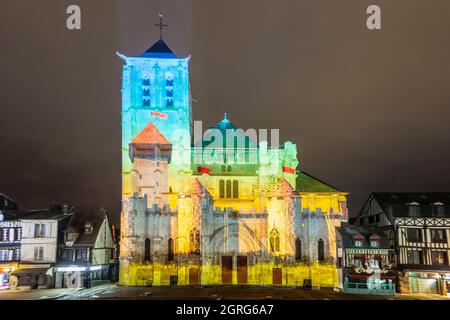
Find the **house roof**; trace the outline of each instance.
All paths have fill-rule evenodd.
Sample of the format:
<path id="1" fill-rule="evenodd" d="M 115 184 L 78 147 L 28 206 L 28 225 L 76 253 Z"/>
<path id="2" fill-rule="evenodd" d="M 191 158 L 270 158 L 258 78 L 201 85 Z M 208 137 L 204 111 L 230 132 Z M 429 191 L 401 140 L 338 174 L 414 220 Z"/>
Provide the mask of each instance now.
<path id="1" fill-rule="evenodd" d="M 296 190 L 301 193 L 302 192 L 329 192 L 338 193 L 342 192 L 342 191 L 334 187 L 315 177 L 305 172 L 306 171 L 297 170 L 296 186 Z"/>
<path id="2" fill-rule="evenodd" d="M 56 205 L 52 205 L 50 208 L 46 209 L 24 210 L 5 210 L 4 213 L 7 213 L 10 219 L 25 220 L 59 220 L 67 218 L 74 214 L 73 208 L 69 208 L 68 212 L 64 212 L 63 206 Z"/>
<path id="3" fill-rule="evenodd" d="M 369 248 L 370 244 L 371 236 L 376 236 L 376 238 L 380 240 L 379 248 L 384 249 L 388 249 L 389 245 L 387 237 L 383 230 L 375 226 L 358 226 L 346 223 L 342 223 L 341 226 L 336 228 L 337 232 L 341 235 L 343 242 L 343 246 L 346 248 L 350 248 L 355 247 L 354 238 L 356 236 L 362 236 L 363 240 L 362 246 L 359 248 Z"/>
<path id="4" fill-rule="evenodd" d="M 374 234 L 375 234 L 381 237 L 387 237 L 382 229 L 375 226 L 370 225 L 368 226 L 358 226 L 346 223 L 342 223 L 340 227 L 337 228 L 342 236 L 348 236 L 352 237 L 356 235 L 370 236 Z"/>
<path id="5" fill-rule="evenodd" d="M 105 210 L 98 210 L 94 212 L 88 211 L 78 212 L 72 216 L 68 225 L 65 231 L 71 231 L 75 232 L 79 234 L 74 244 L 77 245 L 94 245 L 96 241 L 98 234 L 107 214 Z M 87 233 L 85 230 L 85 226 L 86 222 L 91 223 L 93 227 L 92 232 Z"/>
<path id="6" fill-rule="evenodd" d="M 446 192 L 376 192 L 371 195 L 378 203 L 387 215 L 395 217 L 406 217 L 411 216 L 410 204 L 414 204 L 420 207 L 418 211 L 421 217 L 432 217 L 436 207 L 436 205 L 441 205 L 443 209 L 443 215 L 446 217 L 450 217 L 450 193 Z"/>
<path id="7" fill-rule="evenodd" d="M 131 143 L 134 144 L 146 144 L 144 145 L 158 144 L 165 145 L 163 144 L 169 145 L 170 143 L 164 136 L 156 127 L 152 122 L 149 122 L 139 134 L 134 137 Z"/>
<path id="8" fill-rule="evenodd" d="M 7 196 L 1 193 L 0 194 L 0 209 L 15 210 L 19 209 L 18 208 L 16 202 Z"/>
<path id="9" fill-rule="evenodd" d="M 162 39 L 160 39 L 156 42 L 148 49 L 141 55 L 141 57 L 148 58 L 177 58 L 176 54 L 174 53 Z"/>

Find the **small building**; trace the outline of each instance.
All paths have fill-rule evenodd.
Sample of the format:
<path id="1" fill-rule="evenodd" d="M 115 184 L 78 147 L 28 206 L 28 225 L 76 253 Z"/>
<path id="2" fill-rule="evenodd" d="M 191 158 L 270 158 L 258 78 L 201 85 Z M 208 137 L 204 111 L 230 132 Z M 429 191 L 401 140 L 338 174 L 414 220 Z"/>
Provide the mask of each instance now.
<path id="1" fill-rule="evenodd" d="M 14 219 L 20 222 L 22 229 L 20 259 L 19 267 L 11 274 L 15 276 L 11 281 L 11 287 L 29 287 L 33 288 L 44 287 L 51 287 L 53 283 L 52 274 L 48 271 L 56 262 L 56 256 L 58 239 L 61 235 L 73 213 L 73 209 L 66 205 L 61 206 L 57 205 L 52 205 L 49 209 L 27 210 L 16 210 L 8 211 L 8 213 L 14 216 Z"/>
<path id="2" fill-rule="evenodd" d="M 395 295 L 395 275 L 392 270 L 389 258 L 393 249 L 390 249 L 387 237 L 381 229 L 373 226 L 354 226 L 346 223 L 337 228 L 337 246 L 338 266 L 342 272 L 343 286 L 344 293 L 356 294 L 391 295 Z"/>
<path id="3" fill-rule="evenodd" d="M 449 262 L 450 246 L 450 193 L 424 192 L 420 193 L 372 193 L 359 213 L 355 218 L 355 224 L 363 226 L 373 225 L 384 229 L 388 238 L 390 247 L 394 249 L 393 260 L 396 267 L 398 280 L 397 285 L 398 291 L 404 293 L 426 293 L 448 295 L 450 291 L 450 266 Z"/>
<path id="4" fill-rule="evenodd" d="M 101 209 L 95 212 L 78 212 L 72 216 L 69 223 L 63 233 L 64 235 L 58 245 L 58 262 L 54 269 L 55 288 L 72 287 L 89 287 L 108 282 L 116 279 L 117 267 L 115 256 L 115 248 L 114 241 L 108 218 L 107 212 Z"/>
<path id="5" fill-rule="evenodd" d="M 21 248 L 22 226 L 21 221 L 17 220 L 15 216 L 1 210 L 0 211 L 0 282 L 0 290 L 7 289 L 10 287 L 10 279 L 11 273 L 18 269 L 21 256 Z M 6 205 L 3 208 L 12 206 Z"/>

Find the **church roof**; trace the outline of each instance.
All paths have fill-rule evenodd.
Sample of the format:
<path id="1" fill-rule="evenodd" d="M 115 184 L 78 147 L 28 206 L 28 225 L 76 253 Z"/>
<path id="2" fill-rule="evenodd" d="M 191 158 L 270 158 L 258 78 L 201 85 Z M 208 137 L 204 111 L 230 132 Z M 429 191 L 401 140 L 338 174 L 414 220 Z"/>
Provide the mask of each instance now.
<path id="1" fill-rule="evenodd" d="M 296 187 L 297 192 L 342 192 L 342 191 L 307 173 L 303 171 L 297 170 Z"/>
<path id="2" fill-rule="evenodd" d="M 273 191 L 273 194 L 278 195 L 298 195 L 298 193 L 285 178 L 281 178 L 279 182 L 275 187 Z"/>
<path id="3" fill-rule="evenodd" d="M 194 178 L 188 190 L 188 194 L 200 194 L 205 193 L 209 195 L 209 193 L 207 189 L 203 186 L 197 178 Z"/>
<path id="4" fill-rule="evenodd" d="M 176 54 L 174 53 L 162 39 L 160 39 L 156 42 L 148 49 L 141 55 L 141 57 L 148 58 L 177 58 Z"/>
<path id="5" fill-rule="evenodd" d="M 131 143 L 134 144 L 170 144 L 170 143 L 164 136 L 154 125 L 152 122 L 149 122 L 145 128 L 137 135 L 134 138 Z"/>
<path id="6" fill-rule="evenodd" d="M 235 131 L 240 129 L 234 125 L 227 117 L 227 113 L 224 113 L 224 118 L 220 122 L 213 126 L 209 127 L 209 129 L 215 129 L 219 130 L 222 136 L 222 145 L 225 149 L 227 146 L 227 130 L 231 130 Z M 244 141 L 245 147 L 247 148 L 252 147 L 256 147 L 256 145 L 253 141 L 250 136 L 246 135 L 244 131 L 239 131 L 234 134 L 238 137 L 239 141 Z M 216 141 L 215 139 L 211 140 L 210 137 L 213 134 L 206 134 L 204 138 L 200 140 L 195 143 L 196 146 L 201 145 L 202 147 L 206 147 Z M 235 142 L 232 142 L 231 145 L 235 145 Z"/>
<path id="7" fill-rule="evenodd" d="M 227 113 L 224 113 L 224 117 L 217 125 L 209 127 L 211 128 L 218 129 L 223 132 L 225 133 L 227 129 L 237 130 L 236 129 L 238 128 L 233 124 L 231 123 L 227 117 Z"/>

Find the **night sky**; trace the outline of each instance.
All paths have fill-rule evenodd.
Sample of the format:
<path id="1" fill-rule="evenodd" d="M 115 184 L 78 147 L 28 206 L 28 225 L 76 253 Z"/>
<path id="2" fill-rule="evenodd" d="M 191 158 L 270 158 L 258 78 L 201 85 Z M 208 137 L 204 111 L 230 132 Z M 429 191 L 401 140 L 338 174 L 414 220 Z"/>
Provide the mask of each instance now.
<path id="1" fill-rule="evenodd" d="M 450 4 L 449 0 L 398 0 L 394 1 L 360 0 L 333 1 L 327 0 L 235 0 L 120 1 L 106 0 L 40 0 L 36 1 L 1 1 L 0 6 L 0 129 L 1 165 L 0 192 L 12 197 L 24 209 L 47 207 L 52 201 L 67 202 L 80 209 L 107 208 L 118 221 L 121 194 L 120 109 L 121 63 L 115 52 L 131 55 L 140 54 L 158 39 L 158 30 L 153 26 L 158 20 L 158 11 L 162 11 L 169 27 L 164 30 L 164 39 L 179 56 L 191 55 L 191 74 L 194 120 L 204 120 L 204 127 L 214 124 L 227 112 L 231 121 L 241 128 L 279 128 L 283 139 L 289 139 L 298 144 L 301 169 L 349 193 L 350 211 L 355 214 L 370 191 L 450 191 L 450 44 L 448 40 Z M 380 4 L 382 9 L 382 31 L 368 31 L 365 25 L 366 9 L 369 4 Z M 69 31 L 66 27 L 66 6 L 77 3 L 82 9 L 82 31 Z"/>

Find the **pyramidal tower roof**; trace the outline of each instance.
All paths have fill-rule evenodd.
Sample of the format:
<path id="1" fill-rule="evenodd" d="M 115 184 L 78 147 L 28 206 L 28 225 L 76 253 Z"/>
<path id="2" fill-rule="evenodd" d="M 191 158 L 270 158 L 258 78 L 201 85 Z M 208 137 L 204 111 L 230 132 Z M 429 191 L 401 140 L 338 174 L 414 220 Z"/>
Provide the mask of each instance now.
<path id="1" fill-rule="evenodd" d="M 299 194 L 291 185 L 285 178 L 281 178 L 279 182 L 275 187 L 273 191 L 273 194 L 278 195 L 297 195 Z"/>
<path id="2" fill-rule="evenodd" d="M 162 33 L 163 27 L 167 27 L 167 24 L 163 24 L 162 20 L 163 16 L 160 12 L 159 15 L 159 23 L 154 25 L 159 28 L 160 35 L 160 39 L 156 42 L 140 56 L 146 58 L 148 57 L 151 58 L 177 58 L 176 54 L 172 51 L 164 41 L 162 35 Z"/>
<path id="3" fill-rule="evenodd" d="M 176 54 L 172 51 L 164 41 L 163 39 L 160 39 L 156 42 L 148 49 L 141 55 L 141 57 L 148 58 L 177 58 Z"/>
<path id="4" fill-rule="evenodd" d="M 137 135 L 136 135 L 132 141 L 132 144 L 170 144 L 170 143 L 164 136 L 154 125 L 152 122 L 149 122 L 145 128 Z"/>
<path id="5" fill-rule="evenodd" d="M 204 193 L 209 194 L 208 190 L 203 186 L 197 178 L 195 178 L 192 182 L 188 190 L 188 193 L 191 194 L 200 194 Z"/>

